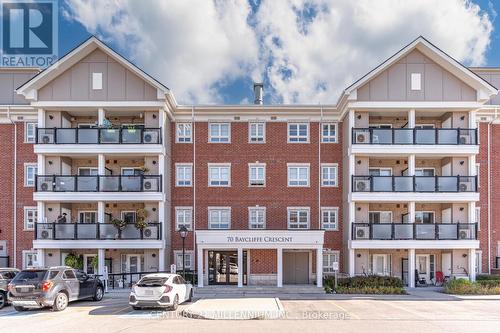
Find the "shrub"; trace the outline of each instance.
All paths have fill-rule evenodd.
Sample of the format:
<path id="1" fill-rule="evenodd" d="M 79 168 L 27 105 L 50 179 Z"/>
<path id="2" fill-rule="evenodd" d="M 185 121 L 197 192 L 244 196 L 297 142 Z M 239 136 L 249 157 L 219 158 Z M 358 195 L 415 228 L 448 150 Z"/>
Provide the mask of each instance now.
<path id="1" fill-rule="evenodd" d="M 472 282 L 468 280 L 464 279 L 455 279 L 448 282 L 445 286 L 445 292 L 450 294 L 467 295 L 496 295 L 500 294 L 500 285 L 497 284 L 498 280 L 481 280 L 477 282 Z"/>
<path id="2" fill-rule="evenodd" d="M 69 266 L 75 269 L 83 269 L 83 258 L 81 255 L 77 255 L 73 253 L 69 253 L 65 258 L 64 263 L 66 266 Z"/>
<path id="3" fill-rule="evenodd" d="M 329 276 L 324 279 L 324 287 L 326 292 L 332 292 L 334 289 L 337 293 L 354 294 L 404 294 L 406 293 L 403 287 L 403 283 L 401 279 L 394 277 L 380 276 L 373 275 L 369 276 L 359 276 L 343 278 L 339 278 L 337 282 L 337 288 L 335 288 L 335 282 L 334 277 Z"/>
<path id="4" fill-rule="evenodd" d="M 482 275 L 477 275 L 476 278 L 477 281 L 488 280 L 496 280 L 500 281 L 500 275 L 496 275 L 480 274 Z"/>

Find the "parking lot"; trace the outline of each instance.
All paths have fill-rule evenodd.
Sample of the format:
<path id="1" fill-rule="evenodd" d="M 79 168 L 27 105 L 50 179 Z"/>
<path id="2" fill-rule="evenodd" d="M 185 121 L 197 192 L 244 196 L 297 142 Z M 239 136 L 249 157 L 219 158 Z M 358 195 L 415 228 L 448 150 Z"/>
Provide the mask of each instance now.
<path id="1" fill-rule="evenodd" d="M 127 293 L 118 294 L 107 294 L 104 300 L 98 303 L 85 301 L 73 303 L 63 312 L 53 312 L 49 309 L 28 311 L 18 313 L 10 306 L 0 310 L 0 332 L 37 332 L 41 329 L 45 332 L 70 332 L 83 330 L 93 332 L 156 332 L 161 331 L 196 332 L 230 330 L 236 329 L 240 332 L 255 331 L 262 329 L 284 332 L 303 330 L 330 331 L 334 329 L 340 331 L 401 332 L 402 328 L 406 332 L 497 332 L 500 325 L 500 297 L 457 298 L 453 297 L 403 297 L 337 296 L 325 295 L 319 299 L 309 299 L 303 296 L 299 299 L 280 300 L 286 312 L 282 319 L 268 320 L 237 321 L 231 320 L 219 321 L 182 318 L 181 311 L 190 303 L 182 304 L 176 312 L 144 310 L 134 311 L 127 305 Z"/>

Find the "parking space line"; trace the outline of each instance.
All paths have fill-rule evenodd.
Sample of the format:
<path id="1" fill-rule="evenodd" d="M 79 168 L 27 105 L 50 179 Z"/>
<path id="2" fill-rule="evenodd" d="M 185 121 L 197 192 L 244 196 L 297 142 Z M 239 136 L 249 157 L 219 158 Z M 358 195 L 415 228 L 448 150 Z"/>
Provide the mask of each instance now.
<path id="1" fill-rule="evenodd" d="M 123 307 L 118 310 L 112 312 L 109 314 L 115 315 L 113 314 L 118 314 L 118 313 L 123 311 L 127 309 L 130 309 L 130 306 L 128 305 L 125 307 Z"/>
<path id="2" fill-rule="evenodd" d="M 361 318 L 357 315 L 356 314 L 349 311 L 342 306 L 338 304 L 333 301 L 330 301 L 331 305 L 332 304 L 343 311 L 344 312 L 356 319 L 360 320 Z"/>

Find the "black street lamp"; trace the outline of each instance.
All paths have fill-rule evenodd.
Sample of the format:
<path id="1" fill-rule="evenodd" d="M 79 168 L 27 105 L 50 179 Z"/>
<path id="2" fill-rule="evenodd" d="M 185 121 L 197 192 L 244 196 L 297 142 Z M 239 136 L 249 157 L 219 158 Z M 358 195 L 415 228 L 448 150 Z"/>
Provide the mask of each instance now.
<path id="1" fill-rule="evenodd" d="M 179 232 L 181 239 L 182 237 L 182 257 L 183 275 L 184 280 L 185 278 L 185 238 L 187 237 L 188 233 L 188 229 L 183 225 L 179 228 Z"/>

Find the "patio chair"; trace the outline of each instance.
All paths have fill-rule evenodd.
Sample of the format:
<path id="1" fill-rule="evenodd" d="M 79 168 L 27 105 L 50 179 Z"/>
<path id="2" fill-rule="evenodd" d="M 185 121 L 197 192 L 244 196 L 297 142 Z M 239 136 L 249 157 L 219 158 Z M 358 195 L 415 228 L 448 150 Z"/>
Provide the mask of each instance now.
<path id="1" fill-rule="evenodd" d="M 436 272 L 435 282 L 435 286 L 443 286 L 444 282 L 444 276 L 443 272 L 439 271 Z"/>

